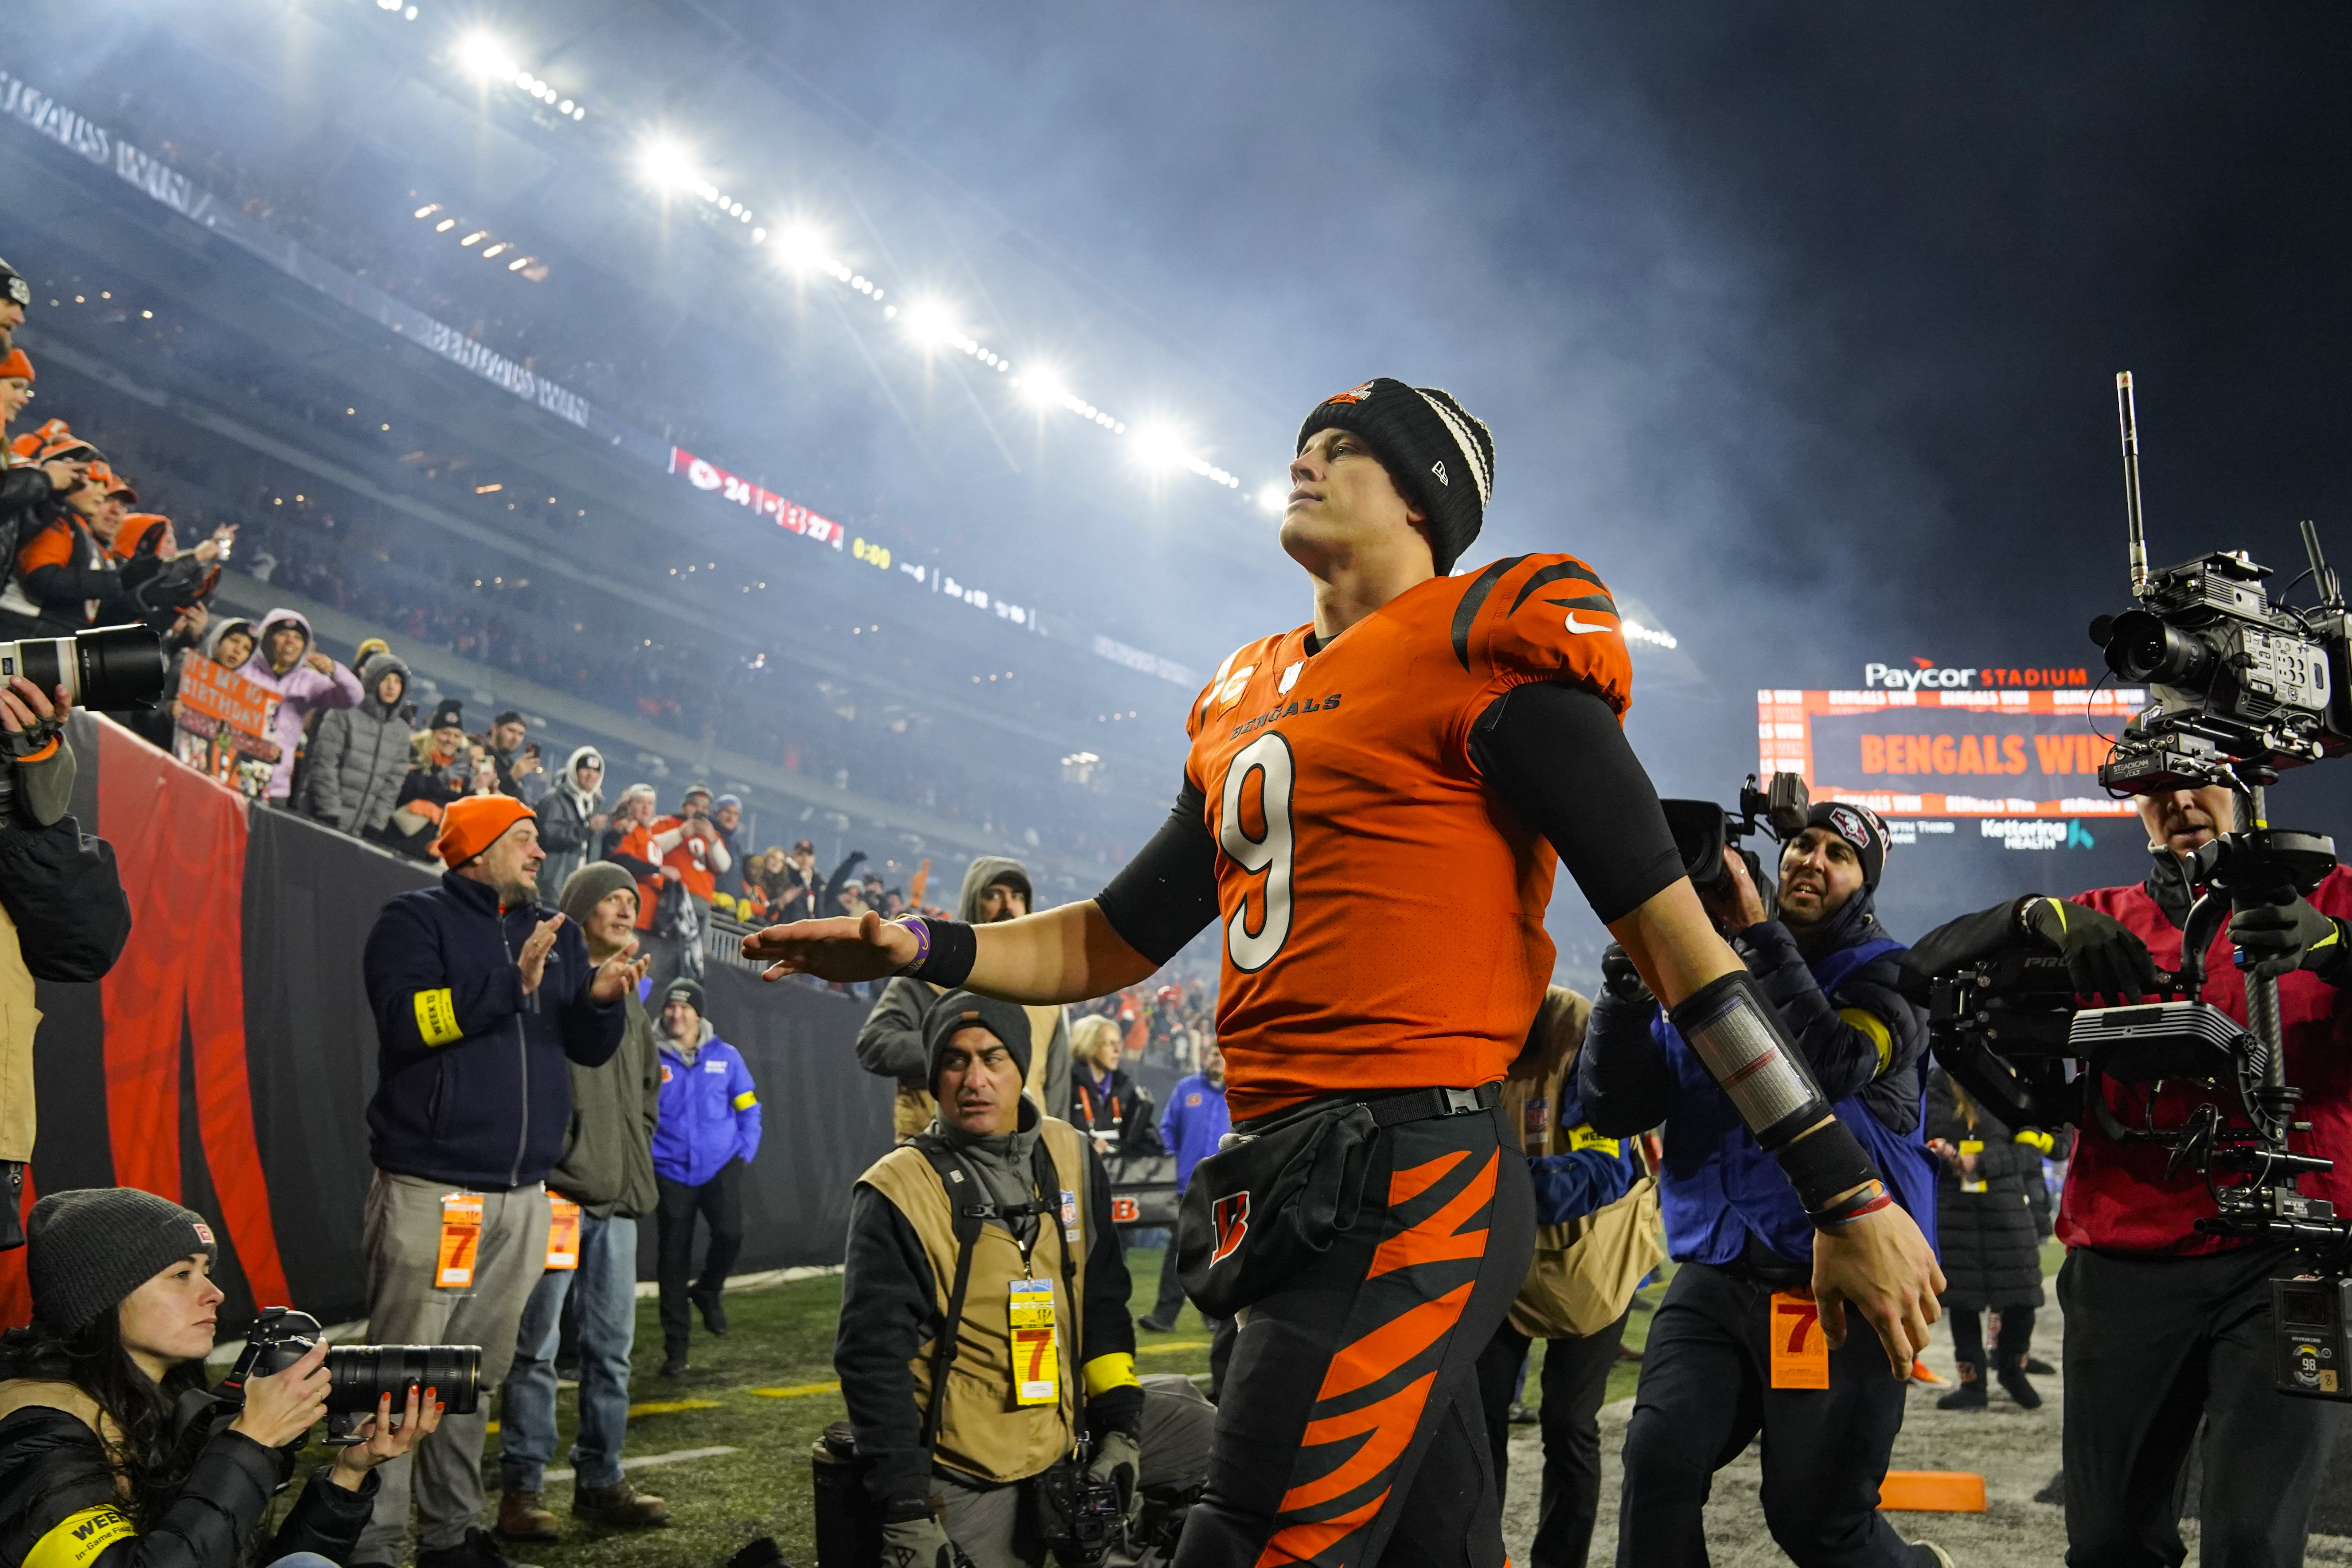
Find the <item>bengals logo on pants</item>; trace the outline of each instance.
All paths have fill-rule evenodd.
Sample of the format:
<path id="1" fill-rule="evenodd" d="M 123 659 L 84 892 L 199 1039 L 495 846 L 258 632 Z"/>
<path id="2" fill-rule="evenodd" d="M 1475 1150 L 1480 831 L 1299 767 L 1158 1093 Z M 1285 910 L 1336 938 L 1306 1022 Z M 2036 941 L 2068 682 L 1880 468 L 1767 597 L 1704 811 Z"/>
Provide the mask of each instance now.
<path id="1" fill-rule="evenodd" d="M 1209 1263 L 1212 1268 L 1234 1254 L 1245 1237 L 1249 1228 L 1250 1194 L 1247 1189 L 1215 1201 L 1213 1209 L 1213 1218 L 1218 1244 Z"/>

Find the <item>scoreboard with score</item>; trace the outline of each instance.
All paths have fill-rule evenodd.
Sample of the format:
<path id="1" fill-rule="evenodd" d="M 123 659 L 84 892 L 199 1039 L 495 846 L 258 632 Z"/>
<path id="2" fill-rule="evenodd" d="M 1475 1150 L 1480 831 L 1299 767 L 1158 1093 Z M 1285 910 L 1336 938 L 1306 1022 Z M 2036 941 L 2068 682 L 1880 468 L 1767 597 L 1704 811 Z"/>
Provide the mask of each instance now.
<path id="1" fill-rule="evenodd" d="M 1853 800 L 1890 817 L 2126 816 L 2135 810 L 2130 800 L 2110 798 L 2095 776 L 2124 721 L 2147 703 L 2144 689 L 1910 690 L 1759 689 L 1759 773 L 1795 772 L 1804 778 L 1813 798 Z"/>

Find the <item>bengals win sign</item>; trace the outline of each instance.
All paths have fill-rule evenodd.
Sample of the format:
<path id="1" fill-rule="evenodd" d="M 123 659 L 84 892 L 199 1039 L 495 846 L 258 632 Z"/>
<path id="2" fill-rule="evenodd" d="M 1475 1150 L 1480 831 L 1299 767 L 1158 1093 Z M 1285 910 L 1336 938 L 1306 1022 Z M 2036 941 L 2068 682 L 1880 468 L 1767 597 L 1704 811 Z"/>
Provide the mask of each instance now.
<path id="1" fill-rule="evenodd" d="M 2130 816 L 2131 802 L 2111 798 L 2095 779 L 2123 723 L 2148 700 L 2141 688 L 1994 689 L 1759 690 L 1759 773 L 1795 772 L 1804 777 L 1813 798 L 1853 800 L 1891 817 Z"/>

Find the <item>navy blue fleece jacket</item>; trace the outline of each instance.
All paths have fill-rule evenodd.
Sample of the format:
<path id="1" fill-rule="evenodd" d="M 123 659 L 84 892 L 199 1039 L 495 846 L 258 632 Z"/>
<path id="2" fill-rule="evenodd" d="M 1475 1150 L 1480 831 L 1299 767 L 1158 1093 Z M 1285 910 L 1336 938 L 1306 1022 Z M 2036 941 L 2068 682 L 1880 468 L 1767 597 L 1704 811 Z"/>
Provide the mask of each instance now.
<path id="1" fill-rule="evenodd" d="M 364 950 L 364 975 L 379 1040 L 379 1083 L 368 1111 L 373 1163 L 382 1170 L 478 1190 L 506 1190 L 542 1181 L 562 1155 L 572 1110 L 567 1059 L 593 1068 L 611 1058 L 623 1040 L 626 1017 L 622 1001 L 598 1005 L 588 995 L 593 973 L 584 941 L 574 921 L 559 928 L 537 991 L 526 996 L 515 957 L 548 911 L 530 905 L 501 910 L 494 888 L 451 872 L 437 886 L 396 896 L 381 910 Z"/>

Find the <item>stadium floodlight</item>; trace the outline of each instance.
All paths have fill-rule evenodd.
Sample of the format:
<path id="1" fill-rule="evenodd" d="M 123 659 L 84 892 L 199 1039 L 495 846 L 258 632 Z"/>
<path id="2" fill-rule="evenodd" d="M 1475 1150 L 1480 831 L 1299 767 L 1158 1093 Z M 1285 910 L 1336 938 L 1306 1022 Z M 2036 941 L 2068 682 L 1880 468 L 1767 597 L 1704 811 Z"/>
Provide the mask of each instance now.
<path id="1" fill-rule="evenodd" d="M 1052 370 L 1033 370 L 1013 382 L 1024 399 L 1038 408 L 1067 407 L 1072 400 L 1063 385 L 1059 374 Z"/>
<path id="2" fill-rule="evenodd" d="M 1261 509 L 1271 515 L 1281 515 L 1286 508 L 1288 491 L 1282 484 L 1271 482 L 1260 488 L 1255 499 Z"/>
<path id="3" fill-rule="evenodd" d="M 1180 436 L 1172 429 L 1161 424 L 1138 427 L 1133 436 L 1135 455 L 1148 468 L 1157 471 L 1184 465 L 1187 454 Z"/>
<path id="4" fill-rule="evenodd" d="M 483 79 L 513 79 L 519 68 L 503 45 L 488 32 L 475 31 L 462 36 L 456 47 L 456 58 L 471 74 Z"/>
<path id="5" fill-rule="evenodd" d="M 695 168 L 693 150 L 672 137 L 661 136 L 649 141 L 641 150 L 638 160 L 640 171 L 648 181 L 662 187 L 700 190 L 704 183 Z"/>
<path id="6" fill-rule="evenodd" d="M 828 266 L 828 240 L 823 231 L 805 222 L 795 221 L 786 226 L 778 237 L 777 252 L 781 262 L 797 271 L 806 271 Z"/>
<path id="7" fill-rule="evenodd" d="M 945 305 L 935 300 L 920 300 L 909 305 L 904 313 L 904 325 L 909 333 L 928 344 L 934 343 L 943 344 L 956 342 L 963 335 L 955 326 Z"/>

